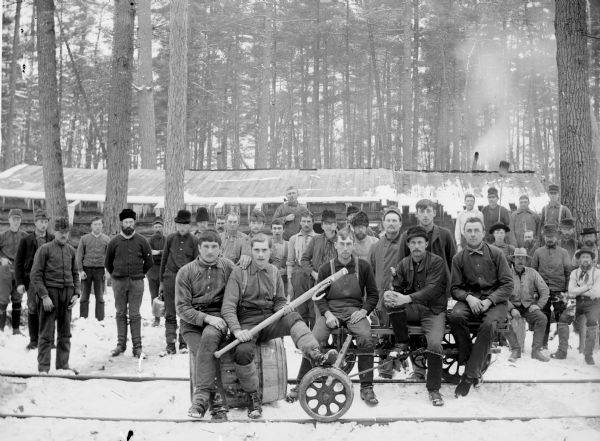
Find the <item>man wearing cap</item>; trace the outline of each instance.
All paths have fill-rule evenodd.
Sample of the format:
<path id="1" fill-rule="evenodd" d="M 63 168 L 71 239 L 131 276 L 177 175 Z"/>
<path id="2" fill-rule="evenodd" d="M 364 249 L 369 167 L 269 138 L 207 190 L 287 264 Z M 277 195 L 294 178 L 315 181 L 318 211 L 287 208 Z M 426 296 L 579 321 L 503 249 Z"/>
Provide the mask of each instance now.
<path id="1" fill-rule="evenodd" d="M 350 222 L 352 231 L 354 232 L 354 238 L 353 255 L 357 258 L 370 262 L 370 253 L 372 248 L 379 240 L 373 235 L 368 233 L 370 229 L 369 224 L 369 219 L 367 215 L 364 211 L 358 211 L 352 218 Z"/>
<path id="2" fill-rule="evenodd" d="M 533 340 L 531 358 L 548 363 L 549 359 L 542 351 L 543 341 L 547 318 L 542 311 L 549 298 L 549 288 L 537 271 L 532 268 L 525 266 L 529 257 L 524 248 L 516 248 L 512 257 L 512 271 L 514 287 L 508 303 L 508 310 L 512 318 L 517 320 L 523 317 L 533 331 Z M 511 328 L 507 337 L 511 350 L 509 361 L 514 362 L 520 357 L 524 348 L 521 348 L 515 331 Z"/>
<path id="3" fill-rule="evenodd" d="M 153 234 L 150 238 L 149 241 L 153 263 L 151 268 L 146 274 L 147 279 L 151 296 L 151 305 L 155 298 L 159 296 L 160 282 L 160 270 L 165 241 L 165 237 L 163 233 L 164 223 L 163 219 L 160 217 L 155 217 L 152 224 Z M 155 316 L 152 326 L 157 328 L 160 324 L 160 317 Z"/>
<path id="4" fill-rule="evenodd" d="M 419 225 L 427 231 L 427 250 L 440 257 L 445 261 L 448 272 L 450 271 L 453 257 L 456 253 L 456 246 L 452 234 L 446 229 L 438 226 L 434 224 L 434 219 L 436 215 L 436 210 L 434 202 L 428 199 L 424 199 L 417 202 L 416 207 L 416 215 Z M 410 254 L 406 232 L 401 235 L 400 241 L 402 244 L 400 258 L 401 260 Z"/>
<path id="5" fill-rule="evenodd" d="M 409 343 L 408 324 L 421 325 L 427 341 L 427 379 L 426 386 L 429 393 L 429 398 L 434 406 L 440 406 L 444 404 L 442 396 L 439 391 L 441 386 L 443 353 L 442 340 L 445 333 L 445 321 L 447 305 L 447 273 L 446 264 L 442 258 L 428 251 L 428 232 L 421 226 L 410 227 L 405 236 L 410 250 L 410 255 L 402 259 L 396 267 L 392 284 L 393 290 L 386 290 L 384 294 L 384 302 L 389 311 L 389 320 L 393 328 L 399 352 L 409 353 Z"/>
<path id="6" fill-rule="evenodd" d="M 302 257 L 312 239 L 317 236 L 313 229 L 313 214 L 306 209 L 299 213 L 300 223 L 301 228 L 298 233 L 290 237 L 288 244 L 288 251 L 286 265 L 287 277 L 288 285 L 287 290 L 288 294 L 292 300 L 306 292 L 312 285 L 310 272 L 302 267 Z M 298 307 L 297 311 L 310 328 L 313 328 L 315 315 L 314 305 L 312 301 L 308 301 Z"/>
<path id="7" fill-rule="evenodd" d="M 165 244 L 161 261 L 160 276 L 160 284 L 159 293 L 162 292 L 165 304 L 165 331 L 166 343 L 165 354 L 176 354 L 176 349 L 175 343 L 177 340 L 177 318 L 175 308 L 175 281 L 177 273 L 183 266 L 192 261 L 198 256 L 197 238 L 190 232 L 191 224 L 191 213 L 187 210 L 179 210 L 174 220 L 176 232 L 169 234 L 166 238 Z M 185 353 L 187 350 L 187 346 L 180 333 L 179 338 L 179 349 Z"/>
<path id="8" fill-rule="evenodd" d="M 301 258 L 301 264 L 305 271 L 311 275 L 312 278 L 311 287 L 318 278 L 318 270 L 323 264 L 338 256 L 335 246 L 337 238 L 337 220 L 335 212 L 327 209 L 322 212 L 321 221 L 321 225 L 323 229 L 323 234 L 315 236 L 309 243 Z"/>
<path id="9" fill-rule="evenodd" d="M 273 218 L 281 220 L 284 224 L 284 234 L 283 236 L 284 240 L 288 240 L 293 235 L 298 233 L 300 229 L 300 213 L 307 210 L 306 206 L 299 204 L 298 199 L 299 194 L 298 189 L 294 186 L 289 186 L 286 190 L 286 197 L 287 201 L 280 205 L 275 212 Z"/>
<path id="10" fill-rule="evenodd" d="M 130 326 L 134 357 L 138 358 L 142 357 L 142 345 L 140 308 L 143 298 L 145 273 L 149 271 L 153 264 L 151 251 L 148 241 L 135 231 L 136 212 L 128 208 L 124 208 L 118 216 L 121 222 L 121 232 L 111 239 L 107 248 L 105 263 L 105 267 L 111 276 L 113 293 L 115 298 L 117 333 L 117 347 L 111 352 L 112 356 L 118 356 L 126 350 L 127 338 L 127 329 L 128 315 Z"/>
<path id="11" fill-rule="evenodd" d="M 47 231 L 49 220 L 45 210 L 35 210 L 34 217 L 35 230 L 20 241 L 17 250 L 14 263 L 15 267 L 15 275 L 17 286 L 17 291 L 21 294 L 27 293 L 28 320 L 29 338 L 30 340 L 26 348 L 28 350 L 38 349 L 39 325 L 38 296 L 36 295 L 34 287 L 31 283 L 30 274 L 33 264 L 35 254 L 38 248 L 45 244 L 54 240 L 54 235 Z"/>
<path id="12" fill-rule="evenodd" d="M 102 218 L 98 217 L 94 217 L 91 222 L 91 232 L 82 236 L 77 249 L 77 266 L 80 271 L 79 275 L 82 282 L 82 294 L 80 302 L 80 317 L 87 318 L 89 310 L 89 302 L 91 291 L 93 286 L 95 298 L 95 319 L 101 322 L 105 317 L 104 304 L 105 274 L 105 267 L 104 267 L 106 252 L 110 238 L 102 232 L 103 224 Z"/>
<path id="13" fill-rule="evenodd" d="M 482 213 L 484 218 L 484 224 L 486 233 L 485 240 L 489 243 L 493 243 L 494 239 L 492 235 L 488 233 L 491 226 L 499 222 L 501 222 L 506 225 L 510 225 L 510 212 L 506 208 L 499 205 L 498 190 L 491 186 L 488 190 L 488 196 L 487 196 L 489 204 L 482 209 Z M 514 239 L 511 234 L 506 242 L 512 244 L 514 243 Z"/>
<path id="14" fill-rule="evenodd" d="M 498 222 L 491 226 L 489 230 L 489 234 L 493 236 L 494 240 L 492 244 L 502 250 L 507 260 L 514 254 L 515 247 L 514 247 L 506 242 L 507 234 L 511 231 L 509 227 L 501 222 Z"/>
<path id="15" fill-rule="evenodd" d="M 489 351 L 497 323 L 505 321 L 507 316 L 507 302 L 513 290 L 513 279 L 506 259 L 501 250 L 483 241 L 484 231 L 480 218 L 470 218 L 465 224 L 465 235 L 467 239 L 467 246 L 453 257 L 451 276 L 451 295 L 457 301 L 449 317 L 451 330 L 457 344 L 459 353 L 459 363 L 466 363 L 464 373 L 455 391 L 455 396 L 466 396 L 474 383 L 478 382 L 481 375 L 481 369 Z M 481 320 L 475 343 L 472 342 L 468 322 L 475 320 Z"/>
<path id="16" fill-rule="evenodd" d="M 21 334 L 20 327 L 21 307 L 22 293 L 18 292 L 14 271 L 14 261 L 19 243 L 28 234 L 20 229 L 22 217 L 22 211 L 19 209 L 11 209 L 8 216 L 9 224 L 9 229 L 0 234 L 0 323 L 2 327 L 0 331 L 3 331 L 6 319 L 6 312 L 9 301 L 12 303 L 12 320 L 13 334 Z"/>
<path id="17" fill-rule="evenodd" d="M 243 267 L 247 267 L 251 259 L 248 236 L 242 232 L 238 231 L 239 227 L 239 216 L 236 212 L 231 212 L 227 215 L 225 227 L 225 232 L 221 233 L 222 251 L 222 256 Z"/>
<path id="18" fill-rule="evenodd" d="M 60 217 L 55 220 L 55 238 L 51 242 L 41 245 L 35 255 L 33 266 L 31 272 L 31 282 L 40 300 L 39 311 L 40 331 L 38 353 L 38 371 L 46 374 L 50 370 L 51 356 L 51 345 L 53 341 L 55 322 L 57 331 L 56 360 L 56 369 L 69 369 L 70 340 L 71 336 L 70 328 L 72 308 L 80 296 L 80 286 L 79 273 L 76 261 L 76 251 L 68 242 L 70 228 L 68 218 Z"/>
<path id="19" fill-rule="evenodd" d="M 458 214 L 455 226 L 455 234 L 454 234 L 457 247 L 459 252 L 466 244 L 466 239 L 463 232 L 464 230 L 464 225 L 467 219 L 474 217 L 480 218 L 484 222 L 483 215 L 475 206 L 475 196 L 472 194 L 466 194 L 464 198 L 465 206 L 465 210 Z"/>
<path id="20" fill-rule="evenodd" d="M 571 298 L 576 298 L 576 313 L 580 315 L 586 315 L 587 325 L 585 335 L 584 355 L 586 363 L 594 366 L 593 351 L 597 337 L 598 329 L 598 321 L 600 314 L 600 269 L 593 265 L 593 260 L 596 256 L 594 251 L 590 248 L 584 247 L 577 251 L 576 257 L 580 263 L 579 267 L 572 271 L 569 278 L 568 296 Z M 559 344 L 558 351 L 554 354 L 552 354 L 553 358 L 560 359 L 566 358 L 568 349 L 569 325 L 573 319 L 566 314 L 562 314 L 559 324 Z"/>
<path id="21" fill-rule="evenodd" d="M 555 184 L 550 184 L 548 188 L 548 193 L 550 201 L 547 205 L 542 208 L 540 219 L 540 225 L 544 226 L 548 224 L 560 225 L 561 221 L 566 218 L 573 219 L 573 217 L 569 208 L 559 202 L 559 186 Z M 543 234 L 541 232 L 540 239 L 543 239 Z"/>
<path id="22" fill-rule="evenodd" d="M 559 227 L 559 233 L 558 246 L 564 248 L 568 253 L 570 258 L 573 259 L 575 253 L 578 248 L 578 244 L 576 236 L 575 223 L 573 219 L 565 218 L 561 220 Z"/>
<path id="23" fill-rule="evenodd" d="M 206 207 L 199 207 L 196 212 L 195 218 L 196 224 L 196 228 L 193 234 L 197 237 L 203 232 L 208 229 L 209 219 L 209 215 L 208 211 Z"/>
<path id="24" fill-rule="evenodd" d="M 519 199 L 519 208 L 510 215 L 510 222 L 509 226 L 515 237 L 517 247 L 524 247 L 524 231 L 533 231 L 534 237 L 538 238 L 541 226 L 539 215 L 529 208 L 530 201 L 528 195 L 522 195 Z"/>
<path id="25" fill-rule="evenodd" d="M 543 343 L 543 349 L 547 348 L 549 333 L 551 314 L 551 308 L 554 312 L 555 321 L 558 323 L 561 316 L 567 307 L 563 293 L 567 291 L 568 287 L 569 277 L 572 269 L 571 262 L 567 251 L 558 246 L 558 229 L 556 225 L 546 225 L 542 228 L 545 245 L 537 249 L 533 255 L 531 267 L 539 273 L 548 286 L 550 292 L 549 299 L 542 311 L 546 314 L 547 320 Z M 557 325 L 557 331 L 559 335 L 569 331 L 562 326 Z"/>

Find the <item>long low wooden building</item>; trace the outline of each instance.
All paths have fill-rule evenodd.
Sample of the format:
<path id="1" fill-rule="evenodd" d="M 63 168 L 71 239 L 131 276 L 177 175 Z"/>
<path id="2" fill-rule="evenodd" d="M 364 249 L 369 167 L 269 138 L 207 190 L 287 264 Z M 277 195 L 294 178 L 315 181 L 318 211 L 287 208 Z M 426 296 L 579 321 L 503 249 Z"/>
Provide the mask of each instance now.
<path id="1" fill-rule="evenodd" d="M 416 201 L 423 198 L 432 199 L 441 205 L 445 216 L 454 218 L 463 207 L 464 194 L 471 193 L 475 195 L 477 205 L 487 205 L 487 188 L 496 187 L 501 193 L 501 205 L 517 204 L 520 194 L 529 194 L 533 210 L 540 210 L 547 201 L 544 185 L 534 172 L 516 172 L 503 176 L 495 172 L 448 172 L 396 171 L 385 169 L 279 169 L 275 170 L 204 170 L 185 171 L 184 199 L 187 207 L 192 210 L 200 206 L 208 207 L 212 216 L 234 210 L 242 213 L 242 219 L 257 205 L 270 217 L 277 206 L 283 202 L 286 187 L 293 185 L 298 188 L 301 202 L 307 204 L 317 217 L 324 208 L 334 208 L 344 218 L 345 206 L 354 204 L 367 211 L 374 220 L 383 205 L 403 206 L 405 212 L 413 212 Z M 23 206 L 31 210 L 44 205 L 45 195 L 43 180 L 43 170 L 41 166 L 22 164 L 0 173 L 0 197 L 2 201 L 2 219 L 6 219 L 6 213 L 12 206 Z M 71 216 L 77 218 L 84 212 L 101 212 L 105 197 L 107 170 L 92 169 L 64 168 L 66 197 L 71 204 Z M 133 169 L 129 171 L 128 202 L 143 219 L 161 213 L 164 206 L 165 170 L 151 170 Z"/>

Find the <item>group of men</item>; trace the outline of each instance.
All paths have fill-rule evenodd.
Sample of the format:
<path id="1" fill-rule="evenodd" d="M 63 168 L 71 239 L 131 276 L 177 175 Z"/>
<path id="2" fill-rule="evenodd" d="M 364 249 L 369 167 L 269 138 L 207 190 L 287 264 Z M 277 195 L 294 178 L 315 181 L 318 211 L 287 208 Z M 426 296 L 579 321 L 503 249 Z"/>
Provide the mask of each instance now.
<path id="1" fill-rule="evenodd" d="M 373 342 L 370 323 L 393 327 L 397 355 L 411 352 L 408 325 L 420 324 L 426 337 L 426 385 L 432 405 L 441 406 L 442 342 L 447 320 L 459 350 L 459 362 L 466 366 L 454 395 L 467 396 L 472 385 L 477 385 L 499 322 L 524 318 L 534 331 L 531 357 L 545 363 L 551 311 L 558 324 L 559 350 L 551 356 L 558 359 L 567 357 L 569 326 L 576 319 L 586 363 L 593 364 L 592 350 L 597 339 L 600 308 L 600 272 L 597 268 L 596 228 L 585 228 L 578 244 L 573 235 L 574 224 L 570 211 L 558 202 L 558 186 L 549 186 L 550 201 L 539 216 L 530 209 L 526 194 L 519 199 L 519 209 L 511 214 L 499 204 L 497 189 L 488 189 L 488 204 L 481 212 L 475 208 L 475 196 L 465 195 L 465 209 L 457 218 L 455 234 L 435 224 L 436 204 L 428 199 L 416 203 L 417 224 L 401 233 L 402 213 L 394 206 L 383 211 L 380 237 L 374 236 L 367 214 L 352 205 L 346 212 L 345 227 L 340 229 L 336 213 L 327 209 L 321 213 L 322 235 L 313 230 L 314 215 L 298 201 L 297 187 L 286 189 L 287 202 L 278 207 L 271 223 L 271 238 L 264 234 L 266 217 L 259 209 L 250 214 L 250 234 L 240 233 L 238 213 L 217 217 L 214 230 L 208 228 L 208 211 L 198 209 L 196 230 L 192 232 L 190 211 L 180 210 L 174 220 L 177 231 L 164 238 L 162 218 L 155 218 L 150 241 L 135 232 L 136 213 L 126 208 L 120 213 L 121 233 L 111 239 L 102 234 L 101 219 L 93 220 L 91 234 L 82 237 L 77 252 L 67 244 L 69 221 L 58 219 L 55 226 L 56 238 L 46 233 L 47 219 L 43 213 L 36 213 L 36 232 L 19 236 L 20 213 L 11 210 L 9 230 L 0 236 L 1 272 L 15 268 L 14 296 L 0 300 L 0 314 L 13 301 L 13 325 L 18 331 L 19 295 L 26 291 L 41 304 L 29 307 L 30 315 L 39 314 L 39 370 L 48 372 L 54 317 L 62 323 L 58 325 L 57 368 L 67 368 L 70 309 L 79 296 L 82 279 L 81 315 L 86 317 L 92 285 L 96 296 L 96 319 L 103 320 L 104 269 L 111 277 L 115 300 L 118 337 L 113 357 L 126 350 L 128 317 L 134 357 L 143 356 L 139 311 L 143 295 L 143 278 L 147 276 L 152 298 L 164 297 L 166 353 L 176 353 L 178 315 L 180 319 L 179 350 L 190 350 L 195 359 L 194 390 L 190 415 L 201 419 L 209 409 L 214 419 L 226 419 L 226 407 L 218 390 L 218 365 L 214 353 L 224 342 L 228 331 L 241 342 L 233 352 L 235 370 L 243 390 L 248 394 L 248 416 L 256 419 L 263 413 L 254 355 L 256 344 L 288 334 L 304 355 L 298 375 L 298 381 L 315 365 L 334 362 L 335 351 L 325 351 L 331 331 L 342 326 L 356 337 L 362 399 L 369 405 L 379 404 L 373 388 Z M 305 303 L 293 310 L 286 304 L 344 267 L 348 274 L 332 283 L 322 301 Z M 254 335 L 250 329 L 283 308 L 284 317 Z M 513 362 L 521 356 L 520 340 L 513 331 L 508 336 Z M 30 348 L 35 347 L 36 321 L 30 317 Z M 480 322 L 474 344 L 470 334 L 470 322 Z M 577 299 L 575 310 L 568 308 L 568 296 Z M 457 302 L 447 316 L 449 295 Z M 379 375 L 390 377 L 393 373 L 382 366 Z M 297 396 L 297 389 L 290 390 L 290 398 Z"/>

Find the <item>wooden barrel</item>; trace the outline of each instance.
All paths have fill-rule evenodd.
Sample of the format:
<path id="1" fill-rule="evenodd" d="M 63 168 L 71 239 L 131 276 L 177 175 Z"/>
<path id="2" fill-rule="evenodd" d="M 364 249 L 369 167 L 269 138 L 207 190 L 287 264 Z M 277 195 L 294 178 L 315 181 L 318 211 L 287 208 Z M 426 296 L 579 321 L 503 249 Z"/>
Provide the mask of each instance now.
<path id="1" fill-rule="evenodd" d="M 262 403 L 268 403 L 284 399 L 287 391 L 287 364 L 285 347 L 282 338 L 277 338 L 256 346 L 254 362 L 256 362 L 259 380 L 259 389 L 262 394 Z M 236 376 L 233 358 L 233 351 L 229 351 L 219 359 L 222 389 L 229 407 L 247 407 L 247 397 Z M 195 358 L 190 351 L 190 392 L 193 392 Z"/>

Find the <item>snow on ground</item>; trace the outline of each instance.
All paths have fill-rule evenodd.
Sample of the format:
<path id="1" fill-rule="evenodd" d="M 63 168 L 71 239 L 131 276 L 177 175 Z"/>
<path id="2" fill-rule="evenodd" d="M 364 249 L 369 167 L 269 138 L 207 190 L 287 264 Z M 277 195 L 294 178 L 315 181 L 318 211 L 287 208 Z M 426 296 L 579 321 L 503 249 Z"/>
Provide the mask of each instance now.
<path id="1" fill-rule="evenodd" d="M 409 416 L 415 421 L 363 427 L 353 424 L 237 423 L 212 424 L 204 422 L 149 422 L 42 419 L 0 419 L 0 433 L 3 440 L 126 440 L 129 429 L 134 432 L 133 440 L 259 440 L 285 437 L 286 441 L 303 440 L 353 440 L 402 434 L 404 439 L 443 439 L 459 437 L 463 440 L 497 439 L 558 440 L 600 440 L 600 419 L 561 419 L 556 417 L 582 415 L 600 415 L 600 384 L 588 383 L 566 385 L 556 384 L 511 384 L 485 383 L 480 389 L 472 391 L 467 398 L 454 399 L 452 385 L 443 385 L 442 390 L 447 405 L 435 409 L 428 401 L 424 384 L 374 385 L 380 401 L 379 407 L 369 408 L 360 399 L 357 385 L 353 405 L 343 419 Z M 131 418 L 185 418 L 189 402 L 189 384 L 185 382 L 130 382 L 99 380 L 77 381 L 54 378 L 34 378 L 0 378 L 0 413 Z M 158 357 L 164 346 L 164 326 L 151 328 L 151 310 L 148 289 L 142 306 L 144 351 L 148 358 L 140 361 L 131 356 L 131 343 L 123 356 L 112 358 L 109 353 L 116 343 L 116 327 L 114 321 L 114 301 L 109 287 L 106 297 L 106 320 L 100 324 L 94 318 L 78 319 L 78 305 L 74 311 L 70 365 L 82 374 L 184 377 L 188 375 L 188 354 Z M 493 357 L 493 362 L 485 376 L 485 380 L 527 380 L 600 379 L 600 354 L 596 352 L 597 366 L 587 366 L 576 349 L 577 337 L 573 335 L 568 359 L 541 363 L 530 358 L 531 333 L 528 333 L 524 357 L 514 364 L 508 362 L 508 349 Z M 37 372 L 36 352 L 26 352 L 27 337 L 0 333 L 0 371 Z M 264 406 L 264 419 L 306 420 L 307 416 L 298 405 L 281 401 Z M 419 419 L 462 416 L 485 417 L 543 417 L 529 422 L 509 421 L 473 421 L 462 423 L 419 422 Z M 295 378 L 300 357 L 287 338 L 288 377 Z M 232 409 L 229 414 L 230 419 L 245 420 L 245 410 Z M 556 349 L 557 340 L 550 341 L 550 353 Z"/>

